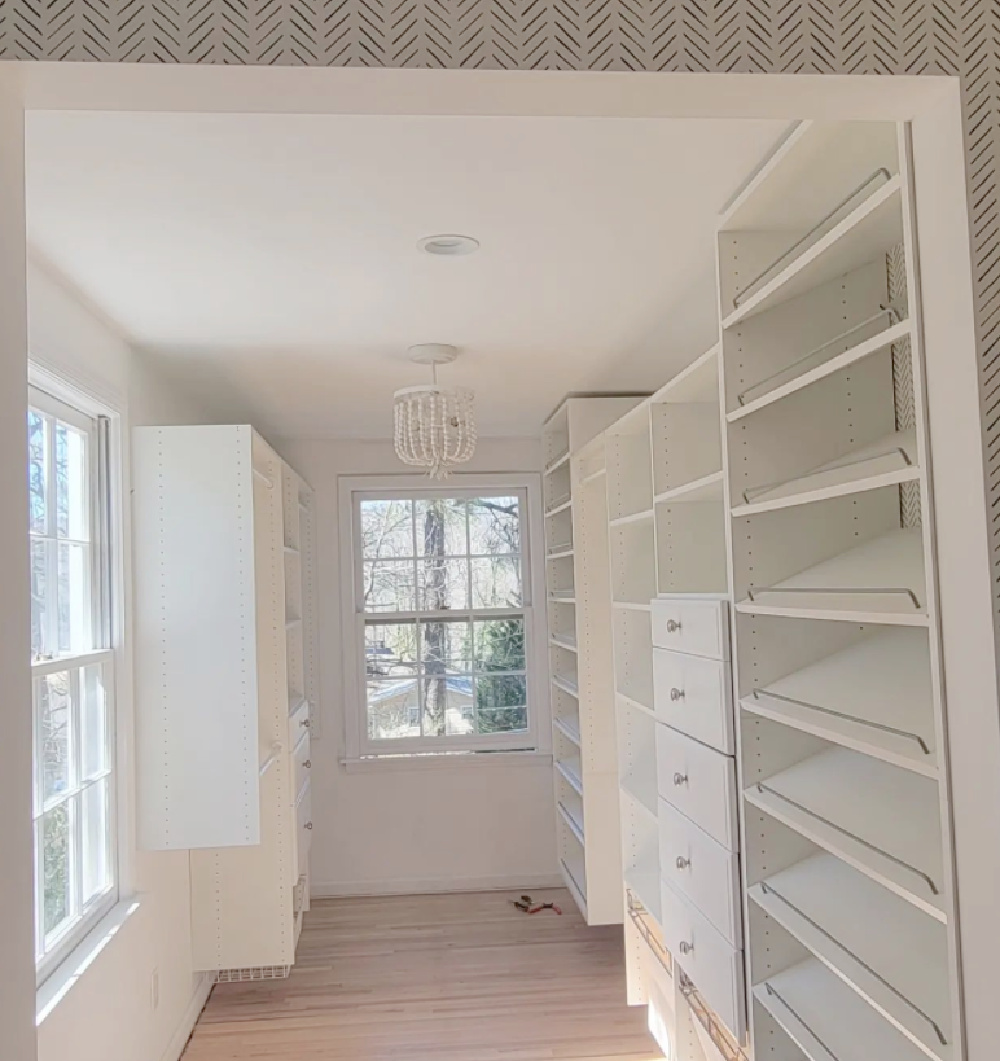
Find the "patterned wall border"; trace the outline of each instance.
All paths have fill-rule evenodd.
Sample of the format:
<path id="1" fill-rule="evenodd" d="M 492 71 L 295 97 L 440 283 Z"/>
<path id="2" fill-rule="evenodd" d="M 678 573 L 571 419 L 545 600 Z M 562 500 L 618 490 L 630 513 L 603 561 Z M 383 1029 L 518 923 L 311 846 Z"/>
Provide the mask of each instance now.
<path id="1" fill-rule="evenodd" d="M 1000 511 L 1000 215 L 998 157 L 1000 126 L 1000 3 L 990 0 L 248 0 L 0 0 L 0 60 L 32 60 L 487 69 L 760 72 L 869 74 L 956 74 L 962 76 L 980 367 L 990 510 Z M 1000 521 L 992 524 L 994 610 L 1000 617 Z"/>

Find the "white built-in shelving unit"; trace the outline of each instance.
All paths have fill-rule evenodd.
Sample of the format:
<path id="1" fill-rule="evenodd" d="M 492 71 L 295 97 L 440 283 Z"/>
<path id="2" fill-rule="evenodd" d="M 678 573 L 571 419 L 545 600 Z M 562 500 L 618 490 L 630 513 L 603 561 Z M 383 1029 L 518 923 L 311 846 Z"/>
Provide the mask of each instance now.
<path id="1" fill-rule="evenodd" d="M 147 849 L 190 849 L 193 964 L 224 979 L 282 975 L 291 966 L 309 895 L 309 852 L 312 826 L 310 788 L 312 709 L 316 694 L 313 494 L 307 484 L 248 426 L 137 428 L 133 442 L 137 665 L 137 725 L 140 843 Z"/>
<path id="2" fill-rule="evenodd" d="M 589 924 L 620 923 L 623 915 L 621 883 L 613 689 L 611 681 L 611 631 L 607 509 L 603 428 L 642 398 L 634 395 L 568 397 L 546 422 L 544 433 L 544 500 L 555 789 L 559 859 L 563 878 Z"/>
<path id="3" fill-rule="evenodd" d="M 960 1059 L 962 1055 L 940 650 L 910 177 L 903 126 L 886 123 L 804 123 L 796 128 L 720 219 L 718 235 L 725 436 L 735 610 L 735 670 L 744 848 L 751 1045 L 755 1056 L 815 1061 Z"/>

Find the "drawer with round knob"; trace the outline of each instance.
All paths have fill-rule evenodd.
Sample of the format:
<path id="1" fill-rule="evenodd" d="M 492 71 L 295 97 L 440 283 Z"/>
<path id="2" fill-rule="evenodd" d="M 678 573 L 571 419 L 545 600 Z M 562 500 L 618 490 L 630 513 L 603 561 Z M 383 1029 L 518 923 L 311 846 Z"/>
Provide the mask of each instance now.
<path id="1" fill-rule="evenodd" d="M 728 601 L 722 599 L 700 598 L 662 597 L 651 601 L 651 625 L 653 646 L 719 660 L 729 660 L 729 624 Z"/>
<path id="2" fill-rule="evenodd" d="M 728 755 L 733 755 L 735 750 L 730 672 L 730 665 L 724 661 L 653 648 L 654 709 L 658 720 Z"/>

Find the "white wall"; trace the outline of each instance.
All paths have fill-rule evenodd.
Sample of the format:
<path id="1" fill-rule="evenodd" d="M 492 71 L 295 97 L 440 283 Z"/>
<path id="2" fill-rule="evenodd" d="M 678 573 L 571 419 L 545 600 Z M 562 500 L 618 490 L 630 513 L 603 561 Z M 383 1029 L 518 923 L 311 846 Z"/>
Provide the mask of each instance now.
<path id="1" fill-rule="evenodd" d="M 190 941 L 188 854 L 184 852 L 137 852 L 134 841 L 134 823 L 126 820 L 124 851 L 125 890 L 134 889 L 141 901 L 138 909 L 38 1027 L 38 1059 L 47 1061 L 174 1061 L 204 997 L 206 980 L 193 972 Z M 33 359 L 126 412 L 131 425 L 198 422 L 210 419 L 202 408 L 161 379 L 145 360 L 133 354 L 124 340 L 55 275 L 35 261 L 28 269 L 29 347 Z M 159 1003 L 153 1008 L 151 984 L 154 969 L 158 971 Z M 127 763 L 122 777 L 131 789 L 134 779 Z M 119 678 L 127 693 L 131 678 L 127 672 Z M 130 751 L 127 724 L 123 751 Z M 126 710 L 131 710 L 131 696 L 126 695 Z"/>
<path id="2" fill-rule="evenodd" d="M 388 443 L 317 439 L 278 439 L 277 449 L 315 489 L 317 513 L 317 572 L 320 672 L 320 737 L 313 749 L 312 807 L 314 824 L 311 868 L 314 894 L 353 894 L 529 886 L 558 881 L 551 761 L 546 757 L 504 761 L 500 755 L 488 761 L 374 764 L 347 768 L 339 762 L 344 754 L 341 607 L 339 592 L 338 476 L 405 472 Z M 538 471 L 541 466 L 540 442 L 531 439 L 481 440 L 469 471 Z"/>

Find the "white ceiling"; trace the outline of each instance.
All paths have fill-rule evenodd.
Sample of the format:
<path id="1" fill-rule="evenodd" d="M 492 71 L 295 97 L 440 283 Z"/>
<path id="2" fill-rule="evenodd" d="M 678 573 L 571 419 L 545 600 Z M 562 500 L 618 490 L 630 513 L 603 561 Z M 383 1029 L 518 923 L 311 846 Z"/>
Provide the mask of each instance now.
<path id="1" fill-rule="evenodd" d="M 465 354 L 441 379 L 475 387 L 482 435 L 536 434 L 544 416 L 568 390 L 655 387 L 714 340 L 713 216 L 780 137 L 782 123 L 755 121 L 145 114 L 31 112 L 27 129 L 29 243 L 131 338 L 210 397 L 219 416 L 251 420 L 274 435 L 385 437 L 390 433 L 392 390 L 424 379 L 428 371 L 407 363 L 405 349 L 416 342 L 454 342 Z M 417 239 L 436 232 L 464 232 L 481 240 L 482 250 L 471 258 L 435 259 L 416 251 Z"/>

